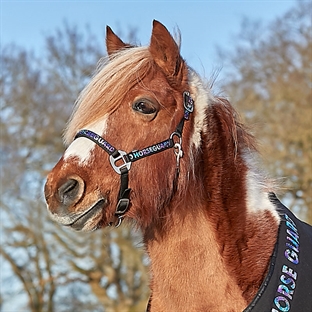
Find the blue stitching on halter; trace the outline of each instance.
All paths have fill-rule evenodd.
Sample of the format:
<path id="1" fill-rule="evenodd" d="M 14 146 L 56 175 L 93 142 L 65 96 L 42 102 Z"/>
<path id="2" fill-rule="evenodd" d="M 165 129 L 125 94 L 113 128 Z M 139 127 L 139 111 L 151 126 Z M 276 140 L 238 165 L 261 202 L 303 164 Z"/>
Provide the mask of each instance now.
<path id="1" fill-rule="evenodd" d="M 75 139 L 80 137 L 84 137 L 89 139 L 98 145 L 103 149 L 110 155 L 113 155 L 116 151 L 116 150 L 112 145 L 99 135 L 92 131 L 91 130 L 83 129 L 84 130 L 80 130 L 75 137 Z"/>

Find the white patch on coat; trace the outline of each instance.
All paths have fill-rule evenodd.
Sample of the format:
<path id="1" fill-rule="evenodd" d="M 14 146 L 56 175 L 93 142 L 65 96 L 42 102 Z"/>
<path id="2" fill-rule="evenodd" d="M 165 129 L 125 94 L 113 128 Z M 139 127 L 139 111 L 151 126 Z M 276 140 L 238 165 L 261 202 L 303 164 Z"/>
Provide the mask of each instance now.
<path id="1" fill-rule="evenodd" d="M 255 155 L 252 155 L 250 150 L 244 157 L 249 168 L 247 172 L 246 179 L 246 184 L 247 192 L 246 196 L 247 204 L 247 213 L 252 214 L 258 214 L 265 211 L 270 211 L 271 213 L 278 223 L 280 222 L 280 217 L 273 203 L 269 199 L 269 192 L 274 192 L 274 186 L 270 180 L 264 176 L 262 172 L 257 170 L 256 164 Z"/>
<path id="2" fill-rule="evenodd" d="M 91 154 L 93 150 L 96 145 L 94 142 L 87 138 L 81 137 L 79 137 L 72 142 L 66 150 L 64 154 L 64 161 L 65 161 L 71 157 L 75 157 L 79 159 L 79 164 L 82 165 L 86 165 L 88 162 L 90 158 Z M 105 117 L 96 122 L 96 123 L 87 126 L 84 128 L 92 131 L 101 136 L 105 134 L 107 126 L 107 118 Z"/>
<path id="3" fill-rule="evenodd" d="M 213 96 L 209 88 L 205 85 L 203 81 L 200 77 L 193 69 L 189 68 L 189 74 L 190 92 L 192 97 L 194 101 L 194 130 L 191 141 L 191 144 L 194 144 L 196 149 L 200 147 L 201 143 L 201 134 L 207 132 L 207 126 L 205 123 L 206 111 L 209 104 L 213 102 Z"/>

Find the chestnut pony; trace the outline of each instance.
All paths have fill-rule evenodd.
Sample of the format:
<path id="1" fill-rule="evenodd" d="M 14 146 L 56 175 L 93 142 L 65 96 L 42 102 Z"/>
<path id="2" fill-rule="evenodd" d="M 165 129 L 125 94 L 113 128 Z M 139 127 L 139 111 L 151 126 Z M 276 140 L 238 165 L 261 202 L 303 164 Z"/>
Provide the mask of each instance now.
<path id="1" fill-rule="evenodd" d="M 147 309 L 152 312 L 209 311 L 255 311 L 260 304 L 260 311 L 289 311 L 294 304 L 296 294 L 302 292 L 297 286 L 300 275 L 298 267 L 291 267 L 299 256 L 299 238 L 297 220 L 275 197 L 271 184 L 257 169 L 255 163 L 256 152 L 254 140 L 239 121 L 233 108 L 226 99 L 213 96 L 210 90 L 201 79 L 186 63 L 180 55 L 179 47 L 168 31 L 161 23 L 154 21 L 150 45 L 146 47 L 137 47 L 126 44 L 108 27 L 106 41 L 108 56 L 78 98 L 74 111 L 65 132 L 65 142 L 68 146 L 64 154 L 48 176 L 45 188 L 45 195 L 51 217 L 56 221 L 75 230 L 90 231 L 107 226 L 119 226 L 123 220 L 132 220 L 141 229 L 145 246 L 151 262 L 151 297 Z M 276 270 L 277 277 L 271 299 L 267 293 Z M 276 245 L 281 230 L 287 234 L 286 243 Z M 277 257 L 278 248 L 282 249 L 283 258 L 279 267 Z M 264 297 L 267 307 L 260 302 Z M 280 229 L 283 222 L 285 229 Z"/>

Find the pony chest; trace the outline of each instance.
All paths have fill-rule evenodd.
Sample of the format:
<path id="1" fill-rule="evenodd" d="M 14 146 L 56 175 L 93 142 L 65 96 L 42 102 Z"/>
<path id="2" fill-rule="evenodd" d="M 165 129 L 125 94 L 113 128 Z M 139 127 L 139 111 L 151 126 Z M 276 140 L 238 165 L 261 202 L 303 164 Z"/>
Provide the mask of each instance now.
<path id="1" fill-rule="evenodd" d="M 172 242 L 169 238 L 166 247 L 163 241 L 161 244 L 153 243 L 149 250 L 151 261 L 152 287 L 151 312 L 156 311 L 221 311 L 230 311 L 235 307 L 234 311 L 243 310 L 246 305 L 239 288 L 232 277 L 228 273 L 218 251 L 218 247 L 213 237 L 208 237 L 206 233 L 203 237 L 199 235 L 186 237 L 179 237 L 179 240 Z"/>

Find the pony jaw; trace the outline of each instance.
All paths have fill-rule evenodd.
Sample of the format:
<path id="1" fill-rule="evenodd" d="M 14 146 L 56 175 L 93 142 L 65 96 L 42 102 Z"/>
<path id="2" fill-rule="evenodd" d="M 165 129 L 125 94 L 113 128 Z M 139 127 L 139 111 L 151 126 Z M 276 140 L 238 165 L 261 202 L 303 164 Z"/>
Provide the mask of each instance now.
<path id="1" fill-rule="evenodd" d="M 102 211 L 107 205 L 107 199 L 100 199 L 92 206 L 79 213 L 68 213 L 63 215 L 61 214 L 54 214 L 49 210 L 50 217 L 55 221 L 65 226 L 71 227 L 73 229 L 77 231 L 91 231 L 95 230 L 101 226 L 102 215 Z"/>

